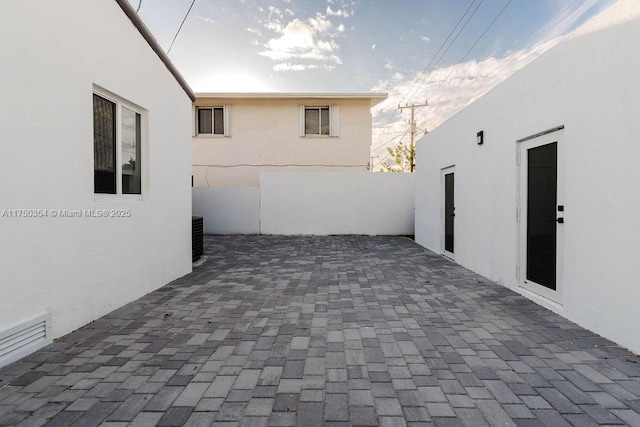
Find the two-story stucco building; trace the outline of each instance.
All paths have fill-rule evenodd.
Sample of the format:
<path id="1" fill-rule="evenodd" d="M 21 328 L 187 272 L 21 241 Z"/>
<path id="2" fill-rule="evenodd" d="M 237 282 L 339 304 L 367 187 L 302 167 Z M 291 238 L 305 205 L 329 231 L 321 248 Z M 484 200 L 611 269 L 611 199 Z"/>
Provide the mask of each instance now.
<path id="1" fill-rule="evenodd" d="M 193 136 L 193 165 L 194 187 L 258 187 L 260 173 L 267 171 L 366 171 L 369 167 L 372 127 L 371 107 L 386 99 L 387 94 L 375 93 L 353 94 L 251 93 L 202 93 L 197 95 L 194 105 Z"/>

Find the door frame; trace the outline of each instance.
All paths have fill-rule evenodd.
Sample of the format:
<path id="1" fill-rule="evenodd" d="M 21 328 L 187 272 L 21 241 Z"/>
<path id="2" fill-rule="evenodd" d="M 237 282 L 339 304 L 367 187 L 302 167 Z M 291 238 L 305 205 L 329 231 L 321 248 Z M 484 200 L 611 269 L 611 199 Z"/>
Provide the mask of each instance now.
<path id="1" fill-rule="evenodd" d="M 446 239 L 445 232 L 446 234 L 445 227 L 446 222 L 445 213 L 446 206 L 445 175 L 453 173 L 454 175 L 454 210 L 455 208 L 456 193 L 455 188 L 455 165 L 451 165 L 441 169 L 441 207 L 440 211 L 441 221 L 440 231 L 441 241 L 441 254 L 453 260 L 455 259 L 455 216 L 454 219 L 454 252 L 450 252 L 445 249 L 445 243 Z"/>
<path id="2" fill-rule="evenodd" d="M 553 143 L 557 143 L 557 189 L 556 218 L 565 217 L 566 210 L 559 212 L 557 206 L 564 205 L 564 126 L 517 140 L 517 209 L 518 263 L 516 267 L 516 276 L 518 286 L 523 289 L 553 303 L 562 306 L 564 285 L 563 281 L 564 241 L 564 230 L 565 224 L 556 224 L 556 291 L 526 279 L 527 271 L 527 201 L 528 155 L 527 150 Z"/>

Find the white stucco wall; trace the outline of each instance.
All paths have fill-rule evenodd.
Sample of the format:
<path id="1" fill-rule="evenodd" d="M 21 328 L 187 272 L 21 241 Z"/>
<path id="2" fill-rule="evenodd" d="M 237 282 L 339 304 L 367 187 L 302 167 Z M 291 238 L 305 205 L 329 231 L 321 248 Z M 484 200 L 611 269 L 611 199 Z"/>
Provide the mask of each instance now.
<path id="1" fill-rule="evenodd" d="M 191 208 L 190 169 L 191 101 L 114 0 L 70 0 L 62 3 L 45 0 L 3 0 L 0 15 L 0 121 L 0 212 L 6 209 L 123 209 L 132 212 L 129 218 L 0 218 L 0 331 L 45 312 L 51 312 L 53 337 L 61 336 L 191 271 Z M 143 115 L 143 172 L 146 183 L 142 201 L 117 196 L 100 198 L 94 195 L 93 120 L 92 93 L 95 84 L 147 110 Z"/>
<path id="2" fill-rule="evenodd" d="M 192 194 L 193 215 L 202 216 L 204 225 L 204 233 L 209 234 L 260 234 L 260 188 L 256 187 L 194 187 Z"/>
<path id="3" fill-rule="evenodd" d="M 317 235 L 340 234 L 390 235 L 414 235 L 414 174 L 353 172 L 316 173 L 311 172 L 273 173 L 261 173 L 260 188 L 261 234 L 288 234 Z"/>
<path id="4" fill-rule="evenodd" d="M 370 111 L 371 99 L 251 99 L 197 98 L 195 106 L 214 106 L 229 105 L 230 137 L 204 135 L 193 137 L 193 164 L 194 186 L 199 187 L 207 186 L 218 187 L 258 187 L 260 172 L 269 171 L 366 171 L 369 163 L 372 137 L 372 120 Z M 300 137 L 299 105 L 339 105 L 339 137 L 317 136 Z"/>
<path id="5" fill-rule="evenodd" d="M 640 334 L 636 331 L 640 321 L 640 264 L 637 259 L 640 236 L 640 143 L 640 85 L 636 74 L 640 63 L 640 52 L 635 45 L 624 40 L 640 40 L 640 6 L 636 0 L 622 0 L 605 11 L 568 38 L 418 142 L 417 149 L 416 241 L 428 248 L 441 253 L 442 168 L 455 164 L 455 260 L 460 264 L 518 291 L 574 321 L 636 352 L 640 352 Z M 564 238 L 561 305 L 555 304 L 522 290 L 516 277 L 519 226 L 516 220 L 518 139 L 564 124 L 565 129 L 557 133 L 564 155 L 562 163 L 565 213 Z M 485 145 L 476 145 L 476 132 L 484 130 Z"/>

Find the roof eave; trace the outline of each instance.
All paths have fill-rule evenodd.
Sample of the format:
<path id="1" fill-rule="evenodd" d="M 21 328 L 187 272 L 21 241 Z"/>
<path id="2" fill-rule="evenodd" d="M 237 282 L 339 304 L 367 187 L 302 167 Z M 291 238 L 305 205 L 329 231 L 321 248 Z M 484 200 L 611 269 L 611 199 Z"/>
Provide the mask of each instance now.
<path id="1" fill-rule="evenodd" d="M 247 99 L 260 100 L 258 99 L 275 100 L 306 99 L 337 99 L 346 100 L 344 99 L 370 100 L 370 106 L 372 107 L 387 99 L 388 93 L 302 93 L 280 92 L 217 92 L 213 93 L 209 92 L 200 92 L 195 94 L 197 99 Z"/>
<path id="2" fill-rule="evenodd" d="M 196 97 L 194 93 L 184 78 L 177 69 L 160 46 L 155 38 L 140 18 L 136 12 L 127 0 L 115 0 L 145 40 L 147 42 L 174 77 L 192 101 L 195 101 Z"/>

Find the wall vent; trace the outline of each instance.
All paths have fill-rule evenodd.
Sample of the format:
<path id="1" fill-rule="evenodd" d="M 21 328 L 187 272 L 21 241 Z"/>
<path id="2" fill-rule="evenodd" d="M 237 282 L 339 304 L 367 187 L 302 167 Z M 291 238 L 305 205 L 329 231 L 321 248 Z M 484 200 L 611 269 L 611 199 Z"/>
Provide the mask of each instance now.
<path id="1" fill-rule="evenodd" d="M 52 342 L 50 329 L 51 317 L 50 313 L 38 317 L 3 331 L 0 331 L 0 368 L 20 359 Z"/>

